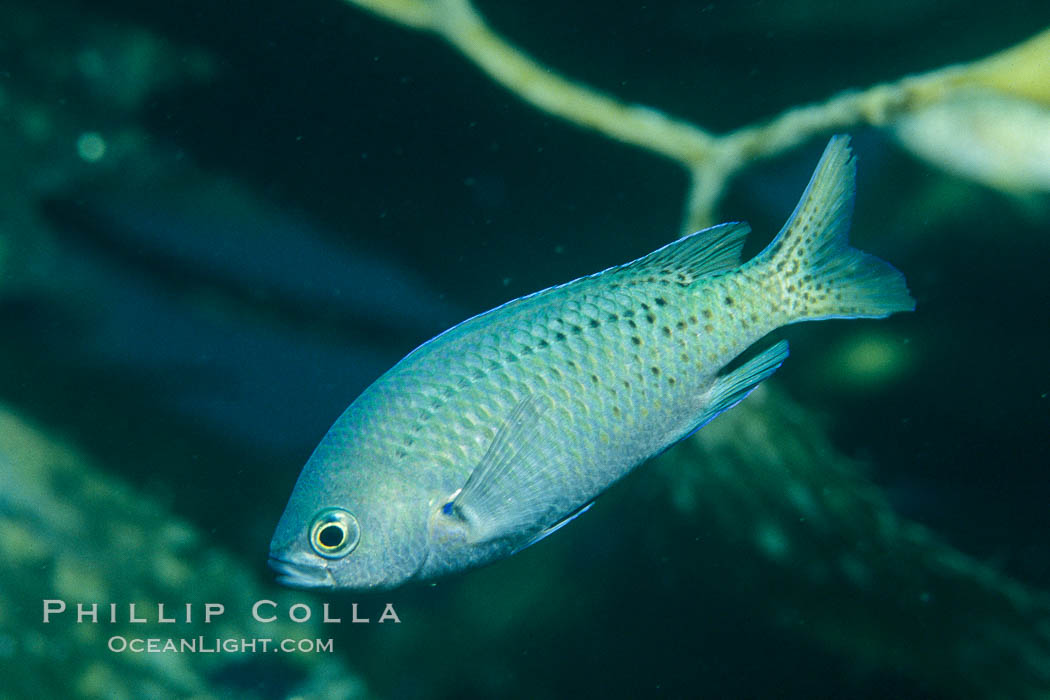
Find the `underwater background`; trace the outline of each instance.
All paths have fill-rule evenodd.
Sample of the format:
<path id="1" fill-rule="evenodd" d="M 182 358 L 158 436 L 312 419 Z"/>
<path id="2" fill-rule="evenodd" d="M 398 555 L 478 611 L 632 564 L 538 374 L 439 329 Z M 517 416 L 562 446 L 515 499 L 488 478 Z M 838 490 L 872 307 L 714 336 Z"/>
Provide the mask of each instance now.
<path id="1" fill-rule="evenodd" d="M 676 237 L 689 182 L 677 164 L 543 114 L 492 82 L 446 44 L 334 0 L 290 3 L 0 1 L 0 534 L 0 698 L 77 697 L 397 698 L 504 697 L 1050 698 L 1050 275 L 1050 175 L 1026 188 L 993 187 L 917 157 L 891 129 L 850 128 L 859 168 L 852 242 L 904 271 L 918 309 L 886 320 L 803 324 L 786 330 L 793 356 L 747 401 L 614 487 L 570 527 L 507 561 L 438 582 L 371 594 L 311 593 L 280 588 L 265 563 L 270 537 L 301 467 L 330 425 L 365 386 L 417 345 L 458 321 L 512 298 L 638 257 Z M 1001 51 L 1050 27 L 1050 5 L 1032 0 L 831 2 L 484 2 L 475 5 L 500 34 L 567 77 L 722 132 L 769 118 L 792 106 Z M 747 258 L 769 241 L 790 213 L 831 131 L 742 171 L 718 204 L 718 219 L 751 222 Z M 332 638 L 332 653 L 138 654 L 108 650 L 111 636 Z M 124 621 L 76 624 L 71 611 L 44 625 L 42 601 L 120 605 Z M 126 607 L 195 606 L 192 622 L 129 624 Z M 1014 128 L 1038 149 L 1050 141 L 1050 106 L 1034 103 L 1046 119 Z M 260 599 L 276 601 L 280 621 L 260 627 L 249 612 Z M 199 613 L 208 601 L 226 605 L 221 622 L 204 626 Z M 284 611 L 300 601 L 315 610 L 310 623 L 290 622 Z M 320 624 L 326 601 L 345 624 Z M 401 622 L 377 622 L 389 602 Z M 348 623 L 354 602 L 370 624 Z"/>

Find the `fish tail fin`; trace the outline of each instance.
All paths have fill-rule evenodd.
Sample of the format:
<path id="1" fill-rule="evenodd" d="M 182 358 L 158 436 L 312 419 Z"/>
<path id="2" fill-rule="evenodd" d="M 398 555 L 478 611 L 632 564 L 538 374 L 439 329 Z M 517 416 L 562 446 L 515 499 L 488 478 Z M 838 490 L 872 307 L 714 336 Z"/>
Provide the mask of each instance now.
<path id="1" fill-rule="evenodd" d="M 887 262 L 850 246 L 847 239 L 853 208 L 856 168 L 847 135 L 831 138 L 798 205 L 778 235 L 754 261 L 791 322 L 832 318 L 881 318 L 896 312 L 913 310 L 915 305 L 902 274 Z"/>

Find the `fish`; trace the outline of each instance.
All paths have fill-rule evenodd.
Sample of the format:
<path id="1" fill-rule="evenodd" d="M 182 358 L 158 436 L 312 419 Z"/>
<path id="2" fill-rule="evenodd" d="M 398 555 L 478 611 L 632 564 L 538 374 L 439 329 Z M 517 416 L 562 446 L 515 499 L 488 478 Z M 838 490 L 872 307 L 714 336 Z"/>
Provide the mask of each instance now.
<path id="1" fill-rule="evenodd" d="M 836 318 L 879 318 L 916 308 L 902 273 L 885 261 L 850 246 L 847 239 L 853 208 L 856 166 L 847 135 L 831 138 L 796 208 L 776 237 L 755 258 L 741 263 L 741 251 L 750 226 L 740 222 L 720 224 L 675 241 L 636 260 L 513 300 L 462 322 L 416 348 L 361 393 L 331 427 L 304 466 L 272 538 L 268 562 L 281 584 L 303 588 L 382 590 L 441 577 L 504 559 L 547 537 L 587 510 L 598 496 L 640 464 L 686 438 L 740 401 L 781 366 L 789 354 L 786 341 L 775 342 L 741 363 L 737 358 L 775 329 L 795 322 Z"/>

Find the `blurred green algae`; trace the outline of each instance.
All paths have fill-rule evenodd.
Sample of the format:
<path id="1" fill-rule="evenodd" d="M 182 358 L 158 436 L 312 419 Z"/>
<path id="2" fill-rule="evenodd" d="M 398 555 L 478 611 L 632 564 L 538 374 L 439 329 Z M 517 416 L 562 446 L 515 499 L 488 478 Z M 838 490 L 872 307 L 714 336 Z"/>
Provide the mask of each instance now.
<path id="1" fill-rule="evenodd" d="M 268 600 L 262 618 L 279 609 L 286 611 L 302 598 L 259 580 L 259 573 L 213 546 L 205 535 L 152 500 L 100 471 L 72 447 L 28 424 L 0 405 L 0 552 L 6 573 L 0 580 L 0 667 L 5 697 L 107 698 L 124 699 L 177 697 L 258 699 L 296 696 L 342 700 L 371 697 L 364 682 L 337 654 L 234 652 L 135 653 L 124 649 L 129 640 L 197 640 L 200 649 L 215 649 L 220 640 L 316 640 L 330 637 L 315 614 L 309 623 L 293 622 L 284 612 L 271 622 L 259 622 L 250 612 L 257 601 Z M 207 622 L 203 604 L 220 603 L 226 612 Z M 52 614 L 45 624 L 45 601 L 62 601 L 63 612 Z M 78 621 L 77 604 L 96 611 L 96 617 Z M 165 603 L 170 624 L 159 623 L 158 603 Z M 110 622 L 110 603 L 117 604 L 117 622 Z M 132 623 L 132 614 L 151 624 Z M 194 606 L 187 622 L 185 604 Z M 129 612 L 128 603 L 137 603 L 137 612 Z"/>

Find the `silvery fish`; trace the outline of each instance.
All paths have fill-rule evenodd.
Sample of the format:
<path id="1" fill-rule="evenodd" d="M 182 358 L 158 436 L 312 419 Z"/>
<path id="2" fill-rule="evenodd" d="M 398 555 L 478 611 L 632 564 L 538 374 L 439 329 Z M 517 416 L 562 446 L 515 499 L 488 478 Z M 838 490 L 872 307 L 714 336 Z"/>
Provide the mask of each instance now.
<path id="1" fill-rule="evenodd" d="M 915 308 L 902 275 L 886 262 L 848 246 L 847 234 L 853 207 L 855 167 L 846 136 L 831 139 L 795 211 L 770 245 L 746 264 L 738 260 L 749 226 L 730 222 L 687 236 L 634 261 L 511 301 L 463 322 L 417 348 L 366 389 L 334 424 L 304 467 L 273 537 L 269 558 L 280 582 L 294 586 L 357 589 L 391 588 L 413 580 L 429 579 L 502 559 L 546 537 L 588 508 L 595 498 L 639 464 L 686 437 L 740 401 L 788 357 L 787 342 L 777 342 L 729 372 L 725 366 L 770 331 L 793 322 L 833 318 L 881 317 Z"/>

